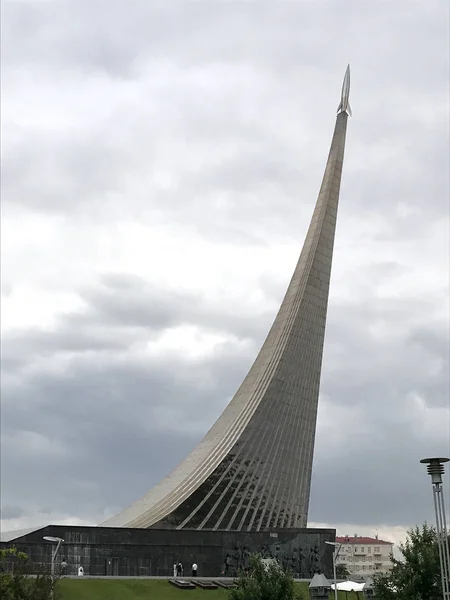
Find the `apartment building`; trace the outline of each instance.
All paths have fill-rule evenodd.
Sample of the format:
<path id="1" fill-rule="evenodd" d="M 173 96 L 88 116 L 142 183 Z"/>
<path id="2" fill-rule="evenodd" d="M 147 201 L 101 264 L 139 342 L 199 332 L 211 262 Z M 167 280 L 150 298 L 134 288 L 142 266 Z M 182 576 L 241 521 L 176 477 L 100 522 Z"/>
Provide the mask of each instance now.
<path id="1" fill-rule="evenodd" d="M 377 538 L 364 537 L 356 536 L 336 537 L 336 542 L 342 544 L 336 563 L 338 565 L 344 565 L 348 570 L 351 579 L 358 579 L 371 577 L 376 573 L 388 572 L 392 569 L 391 555 L 393 551 L 393 543 L 381 540 Z"/>

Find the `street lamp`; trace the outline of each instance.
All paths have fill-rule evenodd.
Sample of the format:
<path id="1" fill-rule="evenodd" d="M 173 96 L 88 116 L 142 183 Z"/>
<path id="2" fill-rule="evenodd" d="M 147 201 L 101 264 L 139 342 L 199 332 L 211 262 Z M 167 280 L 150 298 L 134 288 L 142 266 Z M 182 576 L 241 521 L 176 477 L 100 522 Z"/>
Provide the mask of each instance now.
<path id="1" fill-rule="evenodd" d="M 51 595 L 53 598 L 54 573 L 55 575 L 55 560 L 61 544 L 65 541 L 62 538 L 50 536 L 45 536 L 42 538 L 46 541 L 56 544 L 56 548 L 55 549 L 52 553 L 51 566 L 51 572 L 52 586 Z"/>
<path id="2" fill-rule="evenodd" d="M 336 560 L 342 545 L 341 543 L 332 542 L 328 541 L 325 541 L 325 543 L 334 547 L 333 558 L 333 564 L 334 584 L 335 600 L 338 600 L 337 579 L 336 564 Z"/>
<path id="3" fill-rule="evenodd" d="M 445 512 L 445 505 L 442 486 L 442 476 L 444 473 L 444 463 L 449 462 L 450 458 L 424 458 L 420 462 L 428 465 L 427 471 L 430 476 L 432 481 L 438 543 L 441 573 L 443 596 L 444 600 L 450 600 L 450 553 Z"/>

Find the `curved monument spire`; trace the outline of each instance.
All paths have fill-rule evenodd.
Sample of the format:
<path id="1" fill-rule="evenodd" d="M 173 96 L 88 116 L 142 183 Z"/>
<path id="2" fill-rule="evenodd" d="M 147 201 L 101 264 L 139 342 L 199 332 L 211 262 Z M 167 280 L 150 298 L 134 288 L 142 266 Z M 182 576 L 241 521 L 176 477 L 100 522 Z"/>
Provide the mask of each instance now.
<path id="1" fill-rule="evenodd" d="M 323 349 L 333 249 L 348 115 L 349 73 L 347 69 L 330 150 L 320 191 L 301 254 L 280 309 L 258 356 L 234 397 L 202 441 L 173 472 L 138 501 L 101 525 L 115 527 L 242 530 L 254 531 L 269 528 L 306 527 L 308 509 Z"/>

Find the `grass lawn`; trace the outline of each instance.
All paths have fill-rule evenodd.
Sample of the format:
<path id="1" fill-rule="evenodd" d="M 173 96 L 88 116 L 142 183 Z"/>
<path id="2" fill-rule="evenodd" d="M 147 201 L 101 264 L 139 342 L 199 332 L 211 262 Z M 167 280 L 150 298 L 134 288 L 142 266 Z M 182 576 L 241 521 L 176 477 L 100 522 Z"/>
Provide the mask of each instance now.
<path id="1" fill-rule="evenodd" d="M 213 590 L 204 590 L 200 589 L 190 590 L 178 590 L 165 580 L 131 579 L 127 580 L 113 579 L 88 579 L 84 580 L 72 579 L 64 579 L 59 582 L 59 589 L 63 600 L 163 600 L 175 600 L 179 598 L 188 598 L 192 600 L 198 600 L 207 597 L 219 600 L 224 600 L 228 598 L 229 592 L 223 589 Z"/>
<path id="2" fill-rule="evenodd" d="M 224 600 L 228 598 L 229 591 L 224 589 L 212 590 L 197 589 L 193 590 L 177 590 L 165 580 L 131 579 L 126 580 L 114 579 L 64 579 L 59 582 L 59 588 L 63 600 L 176 600 L 180 598 L 187 598 L 191 600 L 198 600 L 208 598 L 212 600 Z M 339 592 L 339 600 L 356 600 L 357 596 L 353 593 Z M 308 599 L 308 584 L 302 583 L 299 586 L 306 592 L 304 596 Z M 330 599 L 334 599 L 334 594 Z"/>

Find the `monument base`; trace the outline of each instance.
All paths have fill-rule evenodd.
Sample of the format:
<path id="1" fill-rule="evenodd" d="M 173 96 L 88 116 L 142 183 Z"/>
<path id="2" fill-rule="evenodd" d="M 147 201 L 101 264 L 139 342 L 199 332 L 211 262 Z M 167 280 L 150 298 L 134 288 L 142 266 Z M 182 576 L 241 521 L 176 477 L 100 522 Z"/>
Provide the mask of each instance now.
<path id="1" fill-rule="evenodd" d="M 63 560 L 68 565 L 63 568 L 65 575 L 76 575 L 79 567 L 83 567 L 85 576 L 162 576 L 173 577 L 173 563 L 182 562 L 185 576 L 190 576 L 192 563 L 198 564 L 198 577 L 234 577 L 248 566 L 250 554 L 258 553 L 264 558 L 275 558 L 297 578 L 310 578 L 317 572 L 324 573 L 328 577 L 332 577 L 332 547 L 324 541 L 335 541 L 336 530 L 332 529 L 277 529 L 255 532 L 230 531 L 147 529 L 73 526 L 67 525 L 50 525 L 0 545 L 4 547 L 14 546 L 27 554 L 35 571 L 50 566 L 53 544 L 43 540 L 45 535 L 64 539 L 55 562 L 55 573 L 60 574 Z"/>

